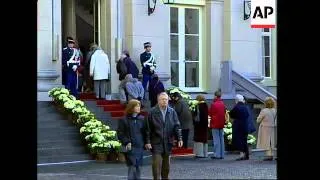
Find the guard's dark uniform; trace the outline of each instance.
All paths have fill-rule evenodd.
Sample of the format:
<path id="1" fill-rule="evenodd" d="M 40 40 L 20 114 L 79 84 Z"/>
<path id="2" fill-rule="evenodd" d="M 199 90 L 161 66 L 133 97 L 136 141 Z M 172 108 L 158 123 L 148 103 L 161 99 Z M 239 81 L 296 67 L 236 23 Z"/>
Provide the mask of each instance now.
<path id="1" fill-rule="evenodd" d="M 77 98 L 78 98 L 77 83 L 78 79 L 77 78 L 77 71 L 73 69 L 74 64 L 78 68 L 80 65 L 80 61 L 77 59 L 74 58 L 77 56 L 74 56 L 76 49 L 67 47 L 69 48 L 64 49 L 62 62 L 63 70 L 65 76 L 65 80 L 64 84 L 67 89 L 70 90 L 71 94 Z"/>
<path id="2" fill-rule="evenodd" d="M 67 61 L 72 57 L 73 53 L 73 49 L 68 47 L 64 47 L 66 48 L 63 48 L 62 57 L 62 84 L 66 86 L 67 78 L 67 69 L 68 69 L 67 65 Z"/>
<path id="3" fill-rule="evenodd" d="M 151 68 L 153 68 L 155 69 L 157 65 L 154 59 L 154 58 L 150 52 L 144 52 L 140 54 L 140 60 L 142 68 L 142 73 L 143 77 L 142 84 L 145 91 L 145 93 L 147 89 L 146 88 L 149 81 L 150 83 L 151 77 L 154 73 L 154 69 L 152 72 Z M 146 64 L 145 64 L 148 60 L 149 62 Z"/>

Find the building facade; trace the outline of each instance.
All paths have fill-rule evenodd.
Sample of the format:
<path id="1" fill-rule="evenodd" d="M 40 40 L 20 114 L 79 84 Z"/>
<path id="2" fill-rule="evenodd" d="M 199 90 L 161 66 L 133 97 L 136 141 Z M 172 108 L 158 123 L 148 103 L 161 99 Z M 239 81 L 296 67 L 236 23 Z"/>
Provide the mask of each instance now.
<path id="1" fill-rule="evenodd" d="M 61 85 L 61 65 L 62 49 L 64 45 L 64 39 L 68 36 L 74 37 L 85 49 L 92 42 L 97 42 L 108 55 L 111 63 L 111 92 L 117 94 L 119 82 L 115 62 L 122 50 L 127 49 L 138 66 L 141 67 L 139 57 L 144 50 L 143 43 L 148 41 L 152 42 L 152 49 L 158 65 L 156 72 L 167 87 L 172 86 L 177 86 L 188 92 L 204 92 L 211 93 L 221 87 L 221 80 L 224 79 L 223 66 L 232 66 L 232 70 L 240 73 L 251 79 L 258 79 L 259 83 L 269 88 L 268 90 L 274 94 L 276 89 L 276 65 L 277 61 L 276 50 L 276 29 L 251 29 L 250 24 L 250 19 L 244 21 L 244 0 L 175 0 L 173 4 L 163 4 L 169 0 L 157 0 L 152 14 L 148 15 L 148 4 L 154 8 L 154 0 L 141 0 L 38 0 L 38 101 L 48 100 L 47 92 L 52 88 Z"/>

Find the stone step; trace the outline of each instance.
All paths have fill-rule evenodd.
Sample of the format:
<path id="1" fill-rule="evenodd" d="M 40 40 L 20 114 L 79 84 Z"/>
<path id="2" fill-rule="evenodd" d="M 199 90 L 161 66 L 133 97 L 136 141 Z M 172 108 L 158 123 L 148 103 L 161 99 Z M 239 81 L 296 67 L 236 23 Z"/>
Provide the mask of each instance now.
<path id="1" fill-rule="evenodd" d="M 90 155 L 86 153 L 82 153 L 82 154 L 69 155 L 55 156 L 57 155 L 42 156 L 38 156 L 38 159 L 37 164 L 52 163 L 56 163 L 69 162 L 76 161 L 91 160 L 91 156 Z"/>
<path id="2" fill-rule="evenodd" d="M 52 111 L 48 112 L 37 112 L 37 116 L 38 120 L 44 121 L 49 120 L 53 120 L 57 118 L 62 119 L 64 119 L 62 118 L 67 116 L 65 116 L 56 110 L 53 111 L 51 112 Z"/>
<path id="3" fill-rule="evenodd" d="M 76 138 L 78 139 L 70 139 L 72 140 L 66 139 L 68 140 L 62 139 L 51 139 L 39 140 L 37 143 L 37 148 L 44 148 L 61 147 L 71 147 L 82 146 L 82 143 L 80 138 Z"/>
<path id="4" fill-rule="evenodd" d="M 70 146 L 68 147 L 51 147 L 39 148 L 37 149 L 37 153 L 38 157 L 49 156 L 60 156 L 73 155 L 87 153 L 84 146 L 76 146 L 70 147 Z"/>
<path id="5" fill-rule="evenodd" d="M 38 129 L 45 128 L 54 128 L 67 127 L 74 126 L 70 121 L 63 119 L 59 120 L 53 121 L 38 121 L 37 123 L 37 127 Z"/>
<path id="6" fill-rule="evenodd" d="M 42 127 L 38 127 L 37 132 L 41 134 L 47 134 L 60 133 L 71 132 L 69 133 L 77 132 L 79 133 L 80 132 L 78 128 L 74 126 L 59 126 L 53 127 L 55 126 L 50 126 L 44 127 L 44 124 Z M 70 123 L 71 125 L 71 122 Z"/>
<path id="7" fill-rule="evenodd" d="M 61 139 L 70 140 L 79 139 L 80 137 L 80 131 L 74 131 L 70 132 L 66 131 L 66 132 L 53 133 L 49 133 L 41 131 L 37 134 L 38 141 L 41 140 L 48 140 Z"/>

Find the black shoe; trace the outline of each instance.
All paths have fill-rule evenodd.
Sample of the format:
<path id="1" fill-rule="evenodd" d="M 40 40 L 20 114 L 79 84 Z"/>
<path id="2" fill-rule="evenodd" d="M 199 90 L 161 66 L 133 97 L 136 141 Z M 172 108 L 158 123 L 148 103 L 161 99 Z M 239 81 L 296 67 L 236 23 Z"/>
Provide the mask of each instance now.
<path id="1" fill-rule="evenodd" d="M 245 157 L 239 157 L 241 158 L 237 158 L 236 161 L 247 160 Z"/>
<path id="2" fill-rule="evenodd" d="M 211 159 L 225 159 L 221 157 L 218 157 L 212 156 Z"/>
<path id="3" fill-rule="evenodd" d="M 195 156 L 195 158 L 205 158 L 207 157 L 201 156 Z"/>
<path id="4" fill-rule="evenodd" d="M 264 161 L 272 161 L 273 159 L 273 157 L 267 157 L 262 160 Z"/>

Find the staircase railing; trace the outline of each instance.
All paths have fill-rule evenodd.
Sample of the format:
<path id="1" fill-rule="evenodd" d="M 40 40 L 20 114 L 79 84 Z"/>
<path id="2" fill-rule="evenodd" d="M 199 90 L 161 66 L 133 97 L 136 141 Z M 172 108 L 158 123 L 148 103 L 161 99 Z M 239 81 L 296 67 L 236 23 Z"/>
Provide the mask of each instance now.
<path id="1" fill-rule="evenodd" d="M 232 82 L 236 84 L 253 95 L 254 96 L 259 100 L 262 102 L 264 102 L 265 98 L 269 96 L 270 97 L 274 98 L 276 101 L 277 99 L 278 98 L 271 93 L 267 91 L 259 85 L 243 75 L 233 70 L 232 71 Z"/>

